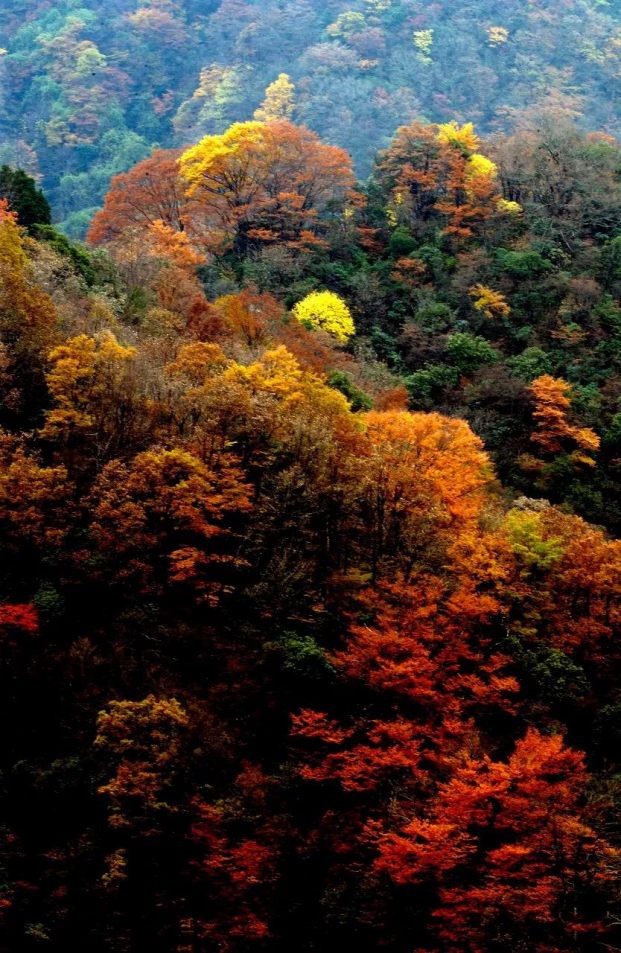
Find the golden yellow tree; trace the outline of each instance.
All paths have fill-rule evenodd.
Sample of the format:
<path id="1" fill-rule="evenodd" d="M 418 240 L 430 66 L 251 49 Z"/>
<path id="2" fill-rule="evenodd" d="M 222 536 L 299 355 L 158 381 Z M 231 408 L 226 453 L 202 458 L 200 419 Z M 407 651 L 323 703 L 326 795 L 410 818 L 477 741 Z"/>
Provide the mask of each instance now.
<path id="1" fill-rule="evenodd" d="M 472 287 L 469 292 L 470 296 L 473 300 L 474 308 L 488 318 L 507 317 L 510 315 L 510 308 L 504 296 L 501 293 L 481 284 Z"/>
<path id="2" fill-rule="evenodd" d="M 567 381 L 547 375 L 543 375 L 534 381 L 529 389 L 535 404 L 533 416 L 537 426 L 530 440 L 537 445 L 544 454 L 554 455 L 559 453 L 568 452 L 575 463 L 594 467 L 595 462 L 590 455 L 599 449 L 600 439 L 593 430 L 572 425 L 568 419 L 571 408 L 572 387 Z"/>
<path id="3" fill-rule="evenodd" d="M 355 328 L 352 316 L 346 303 L 337 295 L 328 291 L 310 293 L 306 298 L 296 304 L 293 310 L 294 316 L 301 322 L 309 325 L 314 328 L 324 330 L 333 335 L 344 345 L 355 332 Z"/>
<path id="4" fill-rule="evenodd" d="M 287 74 L 281 73 L 278 77 L 266 90 L 265 98 L 262 104 L 254 113 L 254 119 L 261 122 L 269 122 L 279 120 L 290 120 L 294 111 L 295 103 L 294 91 L 295 87 Z"/>

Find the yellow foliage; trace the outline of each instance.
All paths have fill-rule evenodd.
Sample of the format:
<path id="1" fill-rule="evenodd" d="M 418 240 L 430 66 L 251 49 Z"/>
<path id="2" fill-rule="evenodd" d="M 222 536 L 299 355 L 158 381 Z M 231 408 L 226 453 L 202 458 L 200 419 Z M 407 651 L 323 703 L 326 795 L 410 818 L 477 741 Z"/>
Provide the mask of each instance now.
<path id="1" fill-rule="evenodd" d="M 326 29 L 327 34 L 333 37 L 340 37 L 346 39 L 364 30 L 366 26 L 366 20 L 362 13 L 351 11 L 346 11 L 338 16 L 337 20 Z"/>
<path id="2" fill-rule="evenodd" d="M 505 28 L 497 26 L 493 26 L 488 28 L 487 32 L 489 45 L 494 48 L 507 42 L 509 38 L 509 31 Z"/>
<path id="3" fill-rule="evenodd" d="M 196 385 L 204 385 L 210 378 L 215 370 L 220 370 L 227 366 L 226 358 L 221 348 L 217 344 L 202 342 L 196 342 L 182 347 L 175 361 L 166 367 L 166 372 L 174 379 L 184 379 Z"/>
<path id="4" fill-rule="evenodd" d="M 322 329 L 333 335 L 343 344 L 355 333 L 355 326 L 349 309 L 345 302 L 334 293 L 327 291 L 313 292 L 304 299 L 296 304 L 293 310 L 294 316 L 300 321 L 308 324 L 314 328 Z"/>
<path id="5" fill-rule="evenodd" d="M 469 158 L 465 172 L 466 180 L 473 178 L 492 178 L 496 176 L 497 172 L 497 165 L 491 160 L 482 154 L 476 153 Z"/>
<path id="6" fill-rule="evenodd" d="M 57 547 L 62 543 L 67 526 L 71 520 L 70 497 L 71 489 L 65 467 L 46 468 L 40 465 L 37 459 L 28 454 L 15 438 L 0 430 L 0 531 L 5 549 L 18 551 L 30 545 L 39 548 L 46 546 Z"/>
<path id="7" fill-rule="evenodd" d="M 233 160 L 237 153 L 245 153 L 244 146 L 258 146 L 262 141 L 262 134 L 265 124 L 257 121 L 251 121 L 244 123 L 235 123 L 224 134 L 207 136 L 196 145 L 187 150 L 180 159 L 180 170 L 189 186 L 188 193 L 192 196 L 206 179 L 217 182 L 224 177 L 225 166 L 229 160 Z M 234 175 L 234 169 L 227 170 L 227 177 Z"/>
<path id="8" fill-rule="evenodd" d="M 8 267 L 18 272 L 22 271 L 26 263 L 26 255 L 23 248 L 22 239 L 22 230 L 11 217 L 7 216 L 2 218 L 0 226 L 0 265 Z"/>
<path id="9" fill-rule="evenodd" d="M 413 38 L 414 45 L 424 59 L 430 61 L 434 38 L 434 30 L 432 29 L 414 31 Z"/>
<path id="10" fill-rule="evenodd" d="M 187 714 L 176 699 L 158 698 L 152 695 L 141 701 L 111 701 L 107 709 L 98 714 L 95 745 L 106 752 L 112 762 L 116 762 L 116 774 L 97 792 L 108 797 L 111 807 L 110 822 L 113 827 L 126 827 L 143 818 L 146 811 L 175 810 L 165 803 L 164 793 L 175 776 L 180 756 L 181 740 L 188 725 Z M 116 876 L 122 876 L 123 861 L 115 864 Z"/>
<path id="11" fill-rule="evenodd" d="M 442 143 L 455 146 L 462 150 L 469 155 L 475 154 L 481 142 L 475 133 L 473 123 L 467 123 L 460 127 L 454 120 L 452 122 L 439 125 L 438 130 L 438 140 Z"/>
<path id="12" fill-rule="evenodd" d="M 491 319 L 497 317 L 508 317 L 510 313 L 510 308 L 504 296 L 500 293 L 481 284 L 479 284 L 470 289 L 469 295 L 473 300 L 475 309 L 486 317 Z"/>
<path id="13" fill-rule="evenodd" d="M 265 98 L 261 106 L 254 112 L 254 119 L 261 122 L 267 122 L 285 119 L 289 120 L 293 113 L 295 103 L 294 98 L 295 87 L 287 74 L 281 73 L 275 81 L 267 88 Z"/>
<path id="14" fill-rule="evenodd" d="M 517 202 L 500 198 L 497 202 L 497 207 L 500 212 L 508 215 L 519 216 L 524 213 L 523 207 Z"/>
<path id="15" fill-rule="evenodd" d="M 247 366 L 233 363 L 224 376 L 224 381 L 240 383 L 255 393 L 260 392 L 273 395 L 282 399 L 300 396 L 299 386 L 304 376 L 300 367 L 294 357 L 283 345 L 263 354 L 262 360 Z"/>
<path id="16" fill-rule="evenodd" d="M 54 349 L 48 356 L 52 367 L 47 377 L 48 388 L 56 406 L 47 412 L 41 436 L 48 439 L 68 438 L 70 434 L 78 432 L 84 433 L 96 429 L 99 418 L 105 417 L 112 403 L 120 403 L 120 390 L 128 369 L 135 362 L 136 352 L 134 348 L 128 348 L 121 346 L 109 330 L 96 339 L 83 334 Z"/>

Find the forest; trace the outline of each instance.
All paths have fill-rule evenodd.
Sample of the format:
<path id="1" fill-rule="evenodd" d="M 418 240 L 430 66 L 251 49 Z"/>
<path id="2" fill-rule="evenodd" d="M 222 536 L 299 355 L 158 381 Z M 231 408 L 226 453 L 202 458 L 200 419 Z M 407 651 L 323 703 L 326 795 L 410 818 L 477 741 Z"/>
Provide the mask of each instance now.
<path id="1" fill-rule="evenodd" d="M 341 953 L 597 953 L 621 950 L 621 134 L 614 94 L 621 64 L 621 10 L 602 0 L 437 1 L 227 0 L 18 0 L 0 3 L 2 94 L 0 121 L 0 703 L 5 730 L 0 752 L 0 953 Z"/>
<path id="2" fill-rule="evenodd" d="M 613 136 L 621 131 L 618 103 L 621 86 L 621 6 L 614 0 L 227 0 L 1 0 L 0 5 L 0 161 L 40 177 L 67 236 L 82 239 L 94 212 L 101 206 L 112 176 L 127 171 L 158 148 L 179 148 L 193 144 L 207 134 L 222 134 L 234 121 L 251 121 L 266 88 L 284 73 L 293 85 L 292 119 L 353 154 L 357 175 L 366 180 L 378 149 L 387 147 L 397 127 L 412 121 L 475 123 L 480 133 L 507 133 L 524 123 L 524 112 L 549 106 Z"/>

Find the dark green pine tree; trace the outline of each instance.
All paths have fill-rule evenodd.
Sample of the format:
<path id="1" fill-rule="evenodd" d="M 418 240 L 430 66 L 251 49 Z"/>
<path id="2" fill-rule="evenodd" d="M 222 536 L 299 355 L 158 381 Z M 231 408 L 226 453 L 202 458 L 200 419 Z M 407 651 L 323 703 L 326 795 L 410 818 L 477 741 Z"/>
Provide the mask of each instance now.
<path id="1" fill-rule="evenodd" d="M 0 169 L 0 198 L 6 199 L 12 209 L 17 215 L 19 224 L 28 228 L 37 224 L 51 224 L 51 208 L 41 189 L 37 188 L 35 180 L 21 169 L 13 169 L 7 165 L 3 165 Z"/>

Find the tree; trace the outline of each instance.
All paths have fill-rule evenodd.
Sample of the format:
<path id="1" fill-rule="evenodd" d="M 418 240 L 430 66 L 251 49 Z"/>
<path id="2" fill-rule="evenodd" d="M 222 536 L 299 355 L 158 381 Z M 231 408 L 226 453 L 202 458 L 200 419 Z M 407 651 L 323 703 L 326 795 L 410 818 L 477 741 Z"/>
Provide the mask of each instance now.
<path id="1" fill-rule="evenodd" d="M 14 410 L 31 417 L 38 413 L 44 376 L 44 362 L 49 351 L 56 339 L 57 329 L 57 313 L 50 296 L 31 281 L 21 230 L 11 215 L 4 214 L 0 219 L 0 341 L 4 347 L 7 362 L 6 373 L 15 395 L 11 402 Z"/>
<path id="2" fill-rule="evenodd" d="M 62 548 L 69 526 L 74 515 L 71 503 L 72 489 L 65 466 L 47 467 L 28 450 L 22 441 L 0 430 L 0 529 L 2 533 L 0 556 L 3 574 L 8 579 L 23 577 Z"/>
<path id="3" fill-rule="evenodd" d="M 254 119 L 261 122 L 268 122 L 291 119 L 295 106 L 294 95 L 295 87 L 290 81 L 290 77 L 282 72 L 275 81 L 267 88 L 264 103 L 254 112 Z"/>
<path id="4" fill-rule="evenodd" d="M 100 463 L 131 447 L 141 439 L 140 430 L 149 420 L 145 402 L 137 395 L 136 366 L 136 349 L 120 345 L 109 330 L 94 338 L 83 335 L 70 339 L 52 351 L 49 356 L 51 368 L 47 375 L 47 383 L 54 405 L 46 414 L 40 437 L 75 451 L 76 446 L 81 448 L 81 454 L 92 457 Z M 91 452 L 84 453 L 87 444 Z"/>
<path id="5" fill-rule="evenodd" d="M 601 917 L 602 908 L 596 899 L 611 874 L 607 866 L 610 849 L 583 819 L 581 801 L 588 780 L 581 754 L 564 747 L 561 735 L 547 737 L 532 729 L 518 743 L 507 764 L 464 756 L 450 781 L 440 786 L 427 817 L 415 817 L 398 833 L 389 832 L 379 837 L 379 855 L 375 866 L 400 884 L 433 879 L 438 885 L 439 903 L 434 912 L 436 934 L 448 950 L 492 950 L 509 941 L 526 949 L 566 950 L 577 933 L 584 947 L 602 931 L 602 923 L 588 920 L 593 907 Z M 465 871 L 469 868 L 471 885 L 462 886 Z"/>
<path id="6" fill-rule="evenodd" d="M 518 132 L 514 137 L 499 142 L 494 150 L 505 199 L 518 202 L 525 210 L 528 222 L 547 221 L 547 227 L 564 248 L 573 251 L 580 239 L 600 233 L 610 234 L 619 213 L 621 195 L 615 174 L 619 158 L 619 145 L 614 141 L 583 136 L 572 120 L 553 111 L 539 112 L 533 124 L 534 128 Z"/>
<path id="7" fill-rule="evenodd" d="M 573 462 L 588 466 L 594 466 L 595 462 L 590 455 L 598 450 L 600 445 L 599 437 L 589 428 L 580 428 L 570 424 L 567 418 L 571 405 L 570 396 L 573 389 L 565 380 L 553 378 L 549 375 L 544 375 L 533 381 L 530 388 L 535 404 L 533 415 L 537 428 L 530 439 L 546 454 L 570 453 Z"/>
<path id="8" fill-rule="evenodd" d="M 415 122 L 399 129 L 390 147 L 379 155 L 375 175 L 388 201 L 388 221 L 395 228 L 402 220 L 408 223 L 414 235 L 425 236 L 434 223 L 441 223 L 445 234 L 460 242 L 473 236 L 493 214 L 508 214 L 508 210 L 499 206 L 497 168 L 490 159 L 478 152 L 481 144 L 470 122 L 461 127 L 455 122 L 437 126 Z"/>
<path id="9" fill-rule="evenodd" d="M 479 284 L 470 289 L 469 293 L 474 305 L 475 309 L 489 319 L 507 317 L 510 315 L 510 308 L 503 294 L 487 287 Z"/>
<path id="10" fill-rule="evenodd" d="M 251 507 L 248 485 L 243 482 L 243 475 L 233 460 L 225 456 L 211 466 L 183 449 L 164 450 L 153 449 L 140 454 L 127 465 L 116 460 L 106 465 L 92 489 L 90 533 L 93 543 L 108 563 L 104 571 L 116 585 L 128 585 L 145 593 L 159 593 L 167 583 L 187 584 L 199 600 L 216 602 L 226 587 L 227 574 L 238 565 L 232 545 L 234 538 L 229 519 L 247 513 Z"/>
<path id="11" fill-rule="evenodd" d="M 147 231 L 159 221 L 177 231 L 184 231 L 189 210 L 184 185 L 179 174 L 178 161 L 182 150 L 163 150 L 159 149 L 128 172 L 113 177 L 103 208 L 94 218 L 88 234 L 88 240 L 94 244 L 103 244 L 118 238 L 125 229 L 130 228 Z"/>
<path id="12" fill-rule="evenodd" d="M 325 291 L 323 292 L 312 292 L 305 298 L 296 304 L 293 310 L 293 315 L 301 322 L 326 331 L 337 338 L 344 345 L 355 332 L 354 323 L 350 312 L 345 302 L 332 292 Z"/>
<path id="13" fill-rule="evenodd" d="M 99 793 L 110 801 L 110 824 L 117 828 L 138 826 L 156 822 L 161 811 L 174 810 L 174 806 L 166 803 L 166 794 L 181 766 L 179 762 L 183 737 L 188 725 L 187 714 L 176 699 L 159 698 L 152 695 L 141 701 L 112 701 L 107 709 L 98 714 L 95 746 L 105 753 L 116 770 L 111 779 L 99 788 Z"/>
<path id="14" fill-rule="evenodd" d="M 373 577 L 394 571 L 396 565 L 409 578 L 414 566 L 444 542 L 452 541 L 479 513 L 483 489 L 491 477 L 490 465 L 479 440 L 464 422 L 432 414 L 413 414 L 405 412 L 372 412 L 366 417 L 367 457 L 361 468 L 363 493 L 362 504 L 371 539 Z"/>
<path id="15" fill-rule="evenodd" d="M 16 214 L 18 223 L 22 226 L 28 228 L 34 224 L 51 225 L 51 208 L 42 190 L 37 188 L 34 179 L 21 169 L 14 169 L 4 164 L 0 169 L 0 197 L 5 199 Z"/>
<path id="16" fill-rule="evenodd" d="M 343 150 L 322 144 L 314 133 L 283 120 L 269 123 L 251 122 L 234 125 L 222 136 L 209 136 L 183 154 L 180 161 L 182 174 L 187 182 L 189 195 L 197 202 L 207 226 L 205 240 L 208 248 L 220 252 L 231 250 L 241 257 L 253 247 L 278 242 L 288 247 L 299 248 L 321 244 L 322 219 L 331 205 L 342 207 L 354 182 L 350 159 Z"/>

